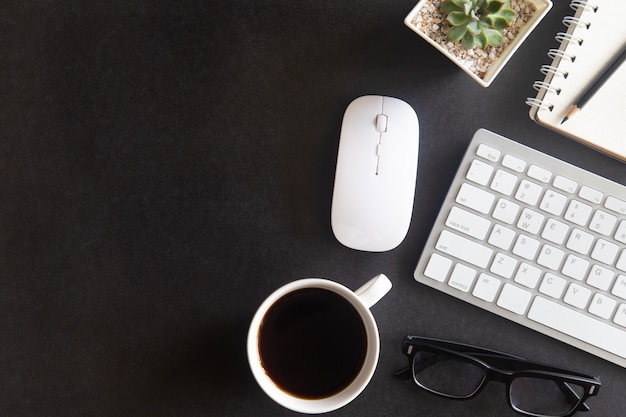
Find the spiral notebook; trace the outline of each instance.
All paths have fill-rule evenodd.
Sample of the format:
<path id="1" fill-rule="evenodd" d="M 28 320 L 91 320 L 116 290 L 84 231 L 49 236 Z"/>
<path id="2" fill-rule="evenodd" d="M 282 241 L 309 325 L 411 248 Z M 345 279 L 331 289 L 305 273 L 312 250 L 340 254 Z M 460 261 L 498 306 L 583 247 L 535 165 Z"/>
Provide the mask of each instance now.
<path id="1" fill-rule="evenodd" d="M 558 48 L 550 49 L 547 54 L 553 61 L 549 64 L 542 66 L 541 71 L 545 76 L 544 80 L 535 82 L 533 86 L 538 92 L 536 97 L 528 99 L 527 103 L 531 106 L 530 117 L 538 123 L 605 153 L 626 162 L 626 63 L 620 66 L 585 105 L 579 113 L 562 123 L 569 108 L 576 100 L 626 46 L 626 25 L 623 21 L 623 17 L 626 13 L 626 0 L 571 0 L 570 6 L 574 11 L 563 19 L 564 31 L 557 33 L 556 40 L 559 44 Z"/>

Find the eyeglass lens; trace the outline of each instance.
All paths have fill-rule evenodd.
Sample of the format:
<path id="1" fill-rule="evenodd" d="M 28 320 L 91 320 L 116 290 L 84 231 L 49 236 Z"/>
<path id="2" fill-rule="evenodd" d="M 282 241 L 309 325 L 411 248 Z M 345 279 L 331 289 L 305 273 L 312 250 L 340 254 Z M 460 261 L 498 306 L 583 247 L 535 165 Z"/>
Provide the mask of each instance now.
<path id="1" fill-rule="evenodd" d="M 585 388 L 575 384 L 535 377 L 519 377 L 511 380 L 509 396 L 512 406 L 519 411 L 535 415 L 558 416 L 562 416 L 567 415 L 577 408 L 585 392 Z"/>
<path id="2" fill-rule="evenodd" d="M 480 367 L 468 361 L 443 354 L 428 352 L 416 352 L 413 363 L 413 372 L 415 381 L 424 388 L 435 393 L 449 397 L 456 398 L 467 398 L 473 395 L 480 387 L 483 383 L 486 377 L 485 371 Z"/>
<path id="3" fill-rule="evenodd" d="M 413 376 L 416 383 L 427 390 L 446 397 L 462 399 L 470 397 L 476 393 L 484 383 L 487 377 L 486 370 L 469 360 L 445 354 L 426 351 L 416 351 L 413 362 Z M 533 376 L 515 377 L 510 384 L 509 398 L 512 406 L 519 412 L 536 416 L 564 416 L 569 414 L 578 407 L 585 392 L 585 388 L 575 384 Z"/>

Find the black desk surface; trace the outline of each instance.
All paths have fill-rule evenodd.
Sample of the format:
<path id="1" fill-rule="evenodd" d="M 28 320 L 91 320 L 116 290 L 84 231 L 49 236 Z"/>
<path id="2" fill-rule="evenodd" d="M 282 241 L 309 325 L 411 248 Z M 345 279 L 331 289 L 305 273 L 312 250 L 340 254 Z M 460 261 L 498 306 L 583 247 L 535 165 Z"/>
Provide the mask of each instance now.
<path id="1" fill-rule="evenodd" d="M 318 276 L 334 279 L 354 289 L 375 273 L 385 272 L 395 284 L 392 292 L 372 309 L 382 334 L 379 368 L 369 386 L 353 403 L 331 414 L 342 416 L 515 416 L 506 404 L 503 386 L 494 382 L 475 401 L 457 402 L 437 398 L 393 377 L 393 372 L 406 364 L 398 346 L 405 332 L 478 344 L 600 376 L 604 384 L 599 396 L 591 399 L 589 416 L 623 416 L 626 409 L 626 369 L 622 368 L 439 293 L 413 281 L 412 272 L 464 149 L 476 129 L 484 127 L 624 184 L 625 165 L 531 122 L 525 98 L 536 94 L 532 87 L 564 17 L 570 13 L 569 1 L 559 1 L 490 87 L 483 89 L 402 23 L 416 1 L 141 1 L 5 1 L 0 7 L 0 348 L 0 414 L 7 416 L 295 416 L 271 401 L 259 389 L 249 371 L 244 346 L 249 321 L 260 302 L 278 286 L 298 278 Z M 340 125 L 346 105 L 365 93 L 396 96 L 414 106 L 421 124 L 421 146 L 414 212 L 408 236 L 400 247 L 387 253 L 364 253 L 345 248 L 334 239 L 330 225 L 330 208 Z"/>

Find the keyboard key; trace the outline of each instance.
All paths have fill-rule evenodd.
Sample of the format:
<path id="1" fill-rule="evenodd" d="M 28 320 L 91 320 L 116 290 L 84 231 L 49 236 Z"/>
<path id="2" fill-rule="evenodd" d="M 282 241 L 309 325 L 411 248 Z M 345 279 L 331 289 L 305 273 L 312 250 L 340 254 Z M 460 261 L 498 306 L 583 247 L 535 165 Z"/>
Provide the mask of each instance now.
<path id="1" fill-rule="evenodd" d="M 614 238 L 620 242 L 625 243 L 626 243 L 626 220 L 622 220 L 619 225 L 614 237 L 616 237 Z"/>
<path id="2" fill-rule="evenodd" d="M 498 306 L 517 314 L 521 315 L 525 313 L 532 296 L 530 292 L 522 289 L 506 282 L 497 301 Z"/>
<path id="3" fill-rule="evenodd" d="M 489 160 L 493 162 L 497 162 L 499 159 L 501 155 L 500 151 L 489 146 L 485 144 L 480 144 L 477 149 L 476 153 L 477 155 Z"/>
<path id="4" fill-rule="evenodd" d="M 525 235 L 520 234 L 517 239 L 513 249 L 513 253 L 519 256 L 529 260 L 533 260 L 536 255 L 540 245 L 539 241 Z"/>
<path id="5" fill-rule="evenodd" d="M 615 275 L 613 271 L 603 267 L 599 265 L 593 265 L 590 271 L 586 282 L 590 285 L 596 288 L 603 290 L 607 290 L 610 286 Z"/>
<path id="6" fill-rule="evenodd" d="M 592 293 L 589 289 L 585 287 L 575 283 L 571 283 L 568 287 L 563 299 L 564 302 L 569 304 L 580 309 L 584 309 L 587 305 Z"/>
<path id="7" fill-rule="evenodd" d="M 591 258 L 595 259 L 608 265 L 612 265 L 616 257 L 619 250 L 619 246 L 603 239 L 598 239 L 591 254 Z"/>
<path id="8" fill-rule="evenodd" d="M 541 237 L 553 243 L 560 245 L 565 241 L 569 227 L 568 225 L 560 221 L 550 218 L 546 223 L 544 227 L 542 232 Z"/>
<path id="9" fill-rule="evenodd" d="M 517 203 L 500 198 L 496 204 L 492 215 L 495 219 L 499 220 L 508 224 L 512 224 L 514 222 L 520 207 Z"/>
<path id="10" fill-rule="evenodd" d="M 539 290 L 542 293 L 556 299 L 560 299 L 564 291 L 567 284 L 567 281 L 563 278 L 550 273 L 547 273 L 541 283 Z"/>
<path id="11" fill-rule="evenodd" d="M 582 281 L 586 277 L 589 266 L 589 262 L 584 259 L 571 254 L 567 258 L 564 264 L 561 272 L 565 275 L 572 278 Z"/>
<path id="12" fill-rule="evenodd" d="M 618 309 L 614 318 L 614 322 L 622 326 L 626 327 L 626 303 L 622 303 L 618 308 Z"/>
<path id="13" fill-rule="evenodd" d="M 456 202 L 481 213 L 486 214 L 490 212 L 495 196 L 488 192 L 466 183 L 464 183 L 460 188 L 456 198 Z"/>
<path id="14" fill-rule="evenodd" d="M 609 236 L 612 232 L 614 227 L 617 222 L 617 217 L 615 216 L 600 210 L 597 210 L 594 215 L 589 225 L 590 229 L 599 233 L 605 236 Z"/>
<path id="15" fill-rule="evenodd" d="M 620 270 L 626 272 L 626 249 L 622 250 L 621 254 L 616 264 L 616 267 Z"/>
<path id="16" fill-rule="evenodd" d="M 588 201 L 596 204 L 600 204 L 604 196 L 603 193 L 587 186 L 583 185 L 579 191 L 578 196 Z"/>
<path id="17" fill-rule="evenodd" d="M 579 253 L 584 255 L 588 254 L 591 247 L 593 243 L 594 238 L 591 234 L 586 232 L 579 229 L 574 229 L 571 234 L 566 244 L 566 247 Z"/>
<path id="18" fill-rule="evenodd" d="M 451 260 L 436 253 L 433 253 L 431 256 L 426 268 L 424 272 L 424 275 L 435 280 L 440 282 L 444 282 L 446 278 L 452 264 Z"/>
<path id="19" fill-rule="evenodd" d="M 477 281 L 472 294 L 474 296 L 488 302 L 492 302 L 494 301 L 501 283 L 502 282 L 498 279 L 483 273 L 481 273 Z"/>
<path id="20" fill-rule="evenodd" d="M 613 211 L 619 214 L 626 215 L 626 201 L 621 200 L 612 196 L 608 196 L 605 202 L 604 206 L 608 209 Z"/>
<path id="21" fill-rule="evenodd" d="M 542 297 L 536 297 L 528 313 L 528 317 L 532 320 L 542 324 L 580 340 L 622 357 L 626 357 L 626 331 L 609 325 L 592 317 L 549 300 Z"/>
<path id="22" fill-rule="evenodd" d="M 612 294 L 622 299 L 626 300 L 626 276 L 622 275 L 618 275 L 618 276 L 615 282 L 611 291 Z"/>
<path id="23" fill-rule="evenodd" d="M 476 274 L 475 270 L 466 266 L 462 264 L 456 264 L 453 270 L 449 280 L 448 285 L 459 290 L 463 292 L 469 292 L 475 278 Z"/>
<path id="24" fill-rule="evenodd" d="M 508 196 L 512 194 L 518 179 L 517 177 L 509 172 L 499 169 L 496 173 L 490 185 L 490 188 L 500 193 Z"/>
<path id="25" fill-rule="evenodd" d="M 593 298 L 589 306 L 589 312 L 595 315 L 604 319 L 608 319 L 611 317 L 617 303 L 614 299 L 598 293 L 596 293 Z"/>
<path id="26" fill-rule="evenodd" d="M 517 226 L 520 229 L 532 234 L 537 234 L 542 226 L 545 216 L 535 211 L 525 208 L 522 212 L 518 221 Z"/>
<path id="27" fill-rule="evenodd" d="M 544 244 L 541 250 L 538 258 L 537 263 L 543 266 L 552 270 L 558 270 L 565 255 L 564 251 L 560 249 L 550 245 Z"/>
<path id="28" fill-rule="evenodd" d="M 592 207 L 576 200 L 572 200 L 569 205 L 565 215 L 566 219 L 576 224 L 581 226 L 585 226 L 588 221 L 592 211 Z"/>
<path id="29" fill-rule="evenodd" d="M 488 240 L 489 244 L 503 250 L 509 250 L 512 244 L 516 234 L 513 230 L 498 224 L 496 224 L 492 230 Z"/>
<path id="30" fill-rule="evenodd" d="M 530 165 L 527 173 L 529 177 L 536 179 L 544 183 L 549 183 L 552 176 L 552 173 L 548 170 L 538 166 L 534 165 Z"/>
<path id="31" fill-rule="evenodd" d="M 481 185 L 486 185 L 489 181 L 493 168 L 491 165 L 479 160 L 475 159 L 472 163 L 466 175 L 467 179 Z"/>
<path id="32" fill-rule="evenodd" d="M 560 216 L 564 209 L 567 202 L 567 197 L 564 195 L 550 190 L 545 193 L 539 207 L 543 210 L 547 212 L 556 216 Z"/>
<path id="33" fill-rule="evenodd" d="M 563 191 L 570 193 L 574 193 L 578 185 L 579 184 L 575 181 L 560 175 L 556 175 L 553 181 L 553 186 Z"/>
<path id="34" fill-rule="evenodd" d="M 526 166 L 526 162 L 521 159 L 511 155 L 507 154 L 508 155 L 505 155 L 502 161 L 502 165 L 515 171 L 520 173 L 524 171 Z"/>
<path id="35" fill-rule="evenodd" d="M 542 271 L 538 268 L 534 266 L 530 265 L 526 263 L 521 263 L 515 276 L 514 281 L 531 289 L 536 287 L 541 277 Z"/>
<path id="36" fill-rule="evenodd" d="M 543 189 L 539 184 L 534 183 L 527 180 L 522 180 L 518 189 L 515 196 L 516 199 L 530 205 L 536 205 L 539 198 Z"/>
<path id="37" fill-rule="evenodd" d="M 446 226 L 462 233 L 481 240 L 485 238 L 491 223 L 486 219 L 464 210 L 457 207 L 453 207 L 450 212 L 446 221 Z"/>
<path id="38" fill-rule="evenodd" d="M 443 229 L 436 244 L 436 248 L 442 252 L 455 257 L 478 267 L 482 268 L 486 268 L 490 260 L 494 250 Z"/>
<path id="39" fill-rule="evenodd" d="M 494 259 L 490 268 L 490 271 L 495 274 L 501 276 L 505 278 L 511 278 L 515 269 L 517 265 L 517 260 L 510 256 L 506 255 L 502 253 L 497 253 Z"/>

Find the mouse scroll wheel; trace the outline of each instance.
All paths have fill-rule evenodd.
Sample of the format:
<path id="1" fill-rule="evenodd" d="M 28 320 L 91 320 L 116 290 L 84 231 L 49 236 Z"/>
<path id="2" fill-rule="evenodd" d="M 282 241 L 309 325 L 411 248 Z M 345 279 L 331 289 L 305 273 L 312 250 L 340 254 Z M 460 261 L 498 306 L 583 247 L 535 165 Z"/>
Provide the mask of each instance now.
<path id="1" fill-rule="evenodd" d="M 376 129 L 377 131 L 382 133 L 387 131 L 388 119 L 387 115 L 382 114 L 378 114 L 376 117 Z"/>

